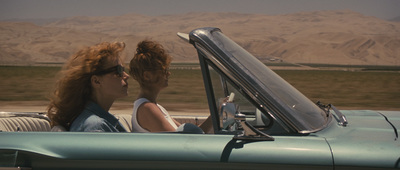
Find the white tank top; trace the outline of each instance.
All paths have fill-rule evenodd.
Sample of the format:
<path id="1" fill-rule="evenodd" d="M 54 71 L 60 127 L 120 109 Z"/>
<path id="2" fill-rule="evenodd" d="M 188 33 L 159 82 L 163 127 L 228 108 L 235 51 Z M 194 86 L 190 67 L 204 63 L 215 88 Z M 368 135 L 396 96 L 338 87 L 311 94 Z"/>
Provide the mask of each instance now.
<path id="1" fill-rule="evenodd" d="M 150 102 L 148 99 L 144 98 L 139 98 L 134 102 L 132 118 L 132 132 L 149 132 L 149 131 L 141 127 L 139 123 L 138 122 L 137 117 L 137 113 L 138 109 L 143 103 Z M 177 126 L 171 118 L 171 117 L 165 108 L 158 104 L 157 105 L 160 109 L 164 115 L 164 116 L 171 125 L 176 129 L 178 128 Z"/>

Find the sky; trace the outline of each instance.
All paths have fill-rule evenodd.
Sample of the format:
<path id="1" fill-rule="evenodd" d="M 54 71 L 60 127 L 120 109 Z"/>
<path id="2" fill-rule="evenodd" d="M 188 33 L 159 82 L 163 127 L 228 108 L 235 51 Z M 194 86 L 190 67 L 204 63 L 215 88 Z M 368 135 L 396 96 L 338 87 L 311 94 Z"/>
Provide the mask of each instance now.
<path id="1" fill-rule="evenodd" d="M 400 0 L 0 0 L 0 20 L 19 19 L 38 19 L 61 18 L 76 16 L 116 16 L 133 13 L 152 16 L 174 14 L 180 14 L 192 12 L 232 12 L 258 14 L 277 15 L 284 14 L 307 11 L 330 10 L 342 10 L 349 9 L 363 14 L 369 16 L 374 16 L 383 19 L 392 19 L 400 16 Z"/>

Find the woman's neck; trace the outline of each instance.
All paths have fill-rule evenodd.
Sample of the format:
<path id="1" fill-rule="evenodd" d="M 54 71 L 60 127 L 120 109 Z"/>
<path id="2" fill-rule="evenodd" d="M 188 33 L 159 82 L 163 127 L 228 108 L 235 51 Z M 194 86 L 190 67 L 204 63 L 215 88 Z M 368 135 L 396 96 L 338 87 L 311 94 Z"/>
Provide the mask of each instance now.
<path id="1" fill-rule="evenodd" d="M 157 103 L 157 101 L 158 95 L 160 91 L 155 89 L 153 89 L 141 88 L 139 93 L 138 98 L 145 98 L 149 100 L 149 101 L 153 103 Z"/>
<path id="2" fill-rule="evenodd" d="M 97 103 L 98 105 L 106 111 L 108 112 L 110 109 L 114 101 L 115 100 L 110 100 L 102 98 L 103 97 L 99 97 L 95 95 L 93 96 L 91 97 L 93 98 L 91 98 L 93 102 Z"/>

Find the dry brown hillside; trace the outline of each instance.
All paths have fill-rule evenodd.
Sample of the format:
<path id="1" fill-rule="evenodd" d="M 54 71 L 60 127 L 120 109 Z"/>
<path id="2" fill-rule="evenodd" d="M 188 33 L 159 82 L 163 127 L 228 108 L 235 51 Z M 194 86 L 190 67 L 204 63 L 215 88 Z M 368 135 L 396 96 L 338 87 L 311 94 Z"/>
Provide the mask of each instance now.
<path id="1" fill-rule="evenodd" d="M 366 16 L 352 11 L 323 11 L 307 12 L 273 16 L 254 14 L 222 13 L 191 13 L 178 15 L 148 16 L 133 14 L 111 17 L 77 17 L 67 18 L 42 26 L 26 23 L 0 23 L 0 64 L 19 63 L 52 62 L 62 62 L 79 47 L 95 44 L 104 41 L 124 41 L 127 45 L 128 59 L 134 52 L 135 46 L 138 41 L 148 38 L 161 42 L 174 57 L 174 62 L 197 62 L 196 53 L 193 47 L 179 39 L 176 35 L 177 32 L 188 32 L 199 27 L 219 27 L 224 33 L 253 54 L 260 58 L 276 58 L 287 62 L 304 63 L 348 64 L 357 65 L 361 64 L 372 65 L 400 65 L 400 23 L 382 20 L 375 17 Z"/>

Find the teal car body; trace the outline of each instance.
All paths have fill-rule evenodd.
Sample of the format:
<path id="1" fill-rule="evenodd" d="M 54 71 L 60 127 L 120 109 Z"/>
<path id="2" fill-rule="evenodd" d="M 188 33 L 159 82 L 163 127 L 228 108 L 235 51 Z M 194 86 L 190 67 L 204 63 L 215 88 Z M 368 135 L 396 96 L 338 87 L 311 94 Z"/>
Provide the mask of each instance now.
<path id="1" fill-rule="evenodd" d="M 214 129 L 213 134 L 165 133 L 97 133 L 75 132 L 0 132 L 0 170 L 9 168 L 18 169 L 30 168 L 35 169 L 325 169 L 393 169 L 400 168 L 400 143 L 398 137 L 398 130 L 400 126 L 400 111 L 338 110 L 332 105 L 313 103 L 253 56 L 228 38 L 217 28 L 200 28 L 194 30 L 189 34 L 179 34 L 179 36 L 193 45 L 198 53 Z"/>

